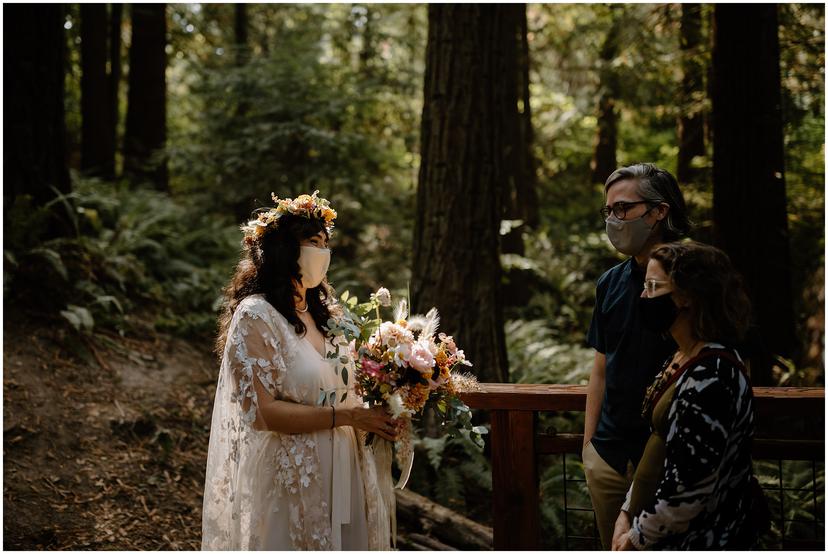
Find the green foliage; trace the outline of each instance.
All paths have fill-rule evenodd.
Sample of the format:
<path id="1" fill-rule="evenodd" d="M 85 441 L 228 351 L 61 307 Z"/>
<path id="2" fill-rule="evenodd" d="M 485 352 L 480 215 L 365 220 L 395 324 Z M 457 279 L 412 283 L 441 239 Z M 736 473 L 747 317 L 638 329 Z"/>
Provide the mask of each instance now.
<path id="1" fill-rule="evenodd" d="M 781 543 L 783 534 L 786 539 L 824 540 L 825 486 L 824 463 L 820 462 L 785 460 L 781 461 L 759 460 L 754 462 L 754 471 L 763 489 L 772 517 L 770 532 L 760 538 L 759 548 L 763 550 L 777 549 Z"/>
<path id="2" fill-rule="evenodd" d="M 415 6 L 295 6 L 252 6 L 251 22 L 271 21 L 267 29 L 251 28 L 251 48 L 254 55 L 242 66 L 221 47 L 184 58 L 174 68 L 189 75 L 175 101 L 177 112 L 169 151 L 174 188 L 197 198 L 205 206 L 216 206 L 241 222 L 254 208 L 269 204 L 271 191 L 282 197 L 318 190 L 333 203 L 339 215 L 332 245 L 336 251 L 329 278 L 339 287 L 366 293 L 382 284 L 394 291 L 404 289 L 408 280 L 421 100 L 422 54 L 424 47 L 424 8 Z M 179 23 L 195 26 L 194 34 L 210 28 L 203 12 L 178 14 Z M 401 269 L 390 275 L 384 269 L 391 265 Z"/>
<path id="3" fill-rule="evenodd" d="M 477 521 L 487 521 L 490 517 L 490 502 L 492 487 L 490 462 L 466 432 L 434 438 L 424 436 L 414 440 L 415 458 L 409 485 L 412 489 L 433 499 L 442 504 L 467 515 Z"/>
<path id="4" fill-rule="evenodd" d="M 39 225 L 46 215 L 35 209 L 26 219 L 27 199 L 23 198 L 10 209 L 7 225 L 14 239 L 6 243 L 5 299 L 15 302 L 31 302 L 46 309 L 57 311 L 78 331 L 89 332 L 98 324 L 124 331 L 129 326 L 130 314 L 136 312 L 155 319 L 156 328 L 183 334 L 207 334 L 214 329 L 220 291 L 230 272 L 238 249 L 238 230 L 226 220 L 199 212 L 196 206 L 185 200 L 172 200 L 166 194 L 144 189 L 130 190 L 122 183 L 107 183 L 75 178 L 70 199 L 79 233 L 76 237 L 44 240 Z M 54 204 L 51 209 L 63 209 L 63 204 Z"/>

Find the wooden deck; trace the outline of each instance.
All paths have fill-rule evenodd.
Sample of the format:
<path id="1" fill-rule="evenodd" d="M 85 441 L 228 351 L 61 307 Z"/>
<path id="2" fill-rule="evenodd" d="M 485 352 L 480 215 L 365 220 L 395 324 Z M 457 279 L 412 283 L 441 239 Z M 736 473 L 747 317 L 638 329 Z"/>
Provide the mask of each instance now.
<path id="1" fill-rule="evenodd" d="M 585 411 L 586 385 L 502 384 L 484 383 L 481 391 L 463 394 L 462 398 L 470 407 L 491 412 L 491 434 L 490 438 L 492 465 L 494 549 L 499 550 L 540 550 L 540 519 L 538 469 L 538 456 L 551 454 L 580 453 L 583 440 L 582 434 L 542 434 L 537 428 L 537 412 Z M 754 387 L 758 429 L 754 447 L 754 458 L 796 460 L 824 460 L 825 449 L 824 442 L 824 388 L 774 387 Z M 806 428 L 805 432 L 794 433 L 789 429 L 766 425 L 782 416 L 793 418 Z M 808 421 L 820 424 L 809 427 Z"/>

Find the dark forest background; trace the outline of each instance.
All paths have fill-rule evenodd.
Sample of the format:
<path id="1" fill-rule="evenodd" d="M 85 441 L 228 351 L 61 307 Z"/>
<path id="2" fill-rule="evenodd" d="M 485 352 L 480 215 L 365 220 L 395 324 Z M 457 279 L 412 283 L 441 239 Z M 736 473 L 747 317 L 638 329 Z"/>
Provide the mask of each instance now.
<path id="1" fill-rule="evenodd" d="M 222 290 L 240 253 L 240 225 L 256 207 L 269 205 L 271 191 L 284 198 L 320 190 L 338 212 L 329 279 L 336 289 L 363 297 L 380 285 L 411 299 L 416 310 L 439 307 L 444 331 L 456 336 L 483 381 L 534 383 L 586 383 L 593 356 L 585 343 L 598 275 L 622 260 L 602 231 L 603 181 L 616 167 L 646 160 L 677 174 L 696 225 L 692 237 L 725 248 L 746 280 L 754 302 L 755 332 L 751 348 L 754 385 L 823 385 L 825 117 L 824 5 L 572 4 L 449 5 L 328 4 L 44 4 L 4 6 L 4 286 L 5 330 L 23 320 L 38 328 L 60 329 L 59 346 L 90 365 L 113 342 L 160 334 L 176 337 L 205 353 L 211 347 Z M 491 483 L 486 460 L 467 440 L 423 436 L 412 488 L 470 516 L 486 520 Z M 556 503 L 544 506 L 545 530 L 557 531 L 561 524 Z M 557 470 L 544 473 L 543 486 L 554 492 L 560 476 Z M 556 419 L 549 424 L 577 426 L 579 421 Z"/>

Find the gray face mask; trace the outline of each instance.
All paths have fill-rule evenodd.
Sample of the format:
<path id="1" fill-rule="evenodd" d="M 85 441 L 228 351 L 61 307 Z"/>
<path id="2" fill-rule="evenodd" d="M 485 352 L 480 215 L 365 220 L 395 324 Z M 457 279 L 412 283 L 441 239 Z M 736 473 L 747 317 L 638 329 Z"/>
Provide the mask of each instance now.
<path id="1" fill-rule="evenodd" d="M 606 221 L 606 230 L 608 237 L 615 248 L 621 253 L 632 256 L 636 255 L 641 251 L 655 226 L 651 227 L 644 220 L 646 213 L 639 218 L 631 220 L 621 220 L 611 214 Z"/>

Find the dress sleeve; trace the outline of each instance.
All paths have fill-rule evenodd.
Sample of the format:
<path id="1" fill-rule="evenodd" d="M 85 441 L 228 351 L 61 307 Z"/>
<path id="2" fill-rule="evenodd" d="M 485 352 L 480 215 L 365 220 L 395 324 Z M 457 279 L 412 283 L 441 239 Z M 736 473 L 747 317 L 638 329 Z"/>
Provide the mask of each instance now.
<path id="1" fill-rule="evenodd" d="M 282 384 L 286 369 L 281 338 L 278 332 L 268 319 L 256 311 L 245 306 L 241 306 L 229 333 L 227 358 L 234 383 L 233 401 L 238 402 L 243 414 L 243 421 L 257 429 L 265 428 L 259 409 L 263 404 L 282 397 Z"/>
<path id="2" fill-rule="evenodd" d="M 686 532 L 692 521 L 704 510 L 711 498 L 725 451 L 734 415 L 733 410 L 734 402 L 733 393 L 719 377 L 717 366 L 720 359 L 712 358 L 705 361 L 685 375 L 680 384 L 668 416 L 670 423 L 665 445 L 666 451 L 664 470 L 655 495 L 655 503 L 642 511 L 633 521 L 630 536 L 632 544 L 638 549 L 668 548 L 672 537 Z"/>

